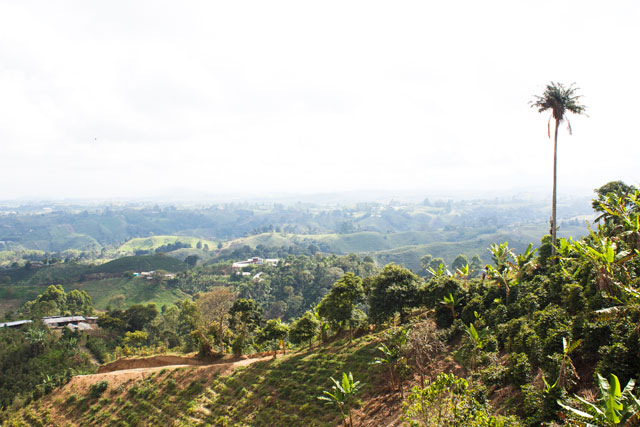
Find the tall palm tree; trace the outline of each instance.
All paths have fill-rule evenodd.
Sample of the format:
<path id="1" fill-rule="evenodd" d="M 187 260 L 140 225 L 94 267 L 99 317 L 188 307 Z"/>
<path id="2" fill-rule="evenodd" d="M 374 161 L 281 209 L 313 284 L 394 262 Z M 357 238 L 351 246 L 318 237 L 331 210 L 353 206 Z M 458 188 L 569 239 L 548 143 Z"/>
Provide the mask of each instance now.
<path id="1" fill-rule="evenodd" d="M 551 82 L 546 88 L 542 96 L 535 96 L 535 100 L 531 101 L 531 106 L 537 109 L 541 113 L 551 109 L 551 114 L 548 124 L 548 134 L 550 139 L 550 125 L 552 117 L 555 121 L 554 147 L 553 187 L 552 204 L 551 235 L 552 233 L 552 255 L 555 256 L 556 252 L 556 235 L 557 225 L 556 220 L 557 156 L 557 151 L 558 129 L 561 123 L 566 122 L 569 134 L 572 133 L 571 125 L 566 115 L 567 112 L 578 114 L 585 114 L 586 107 L 578 103 L 581 96 L 576 94 L 577 88 L 572 84 L 567 87 L 560 83 Z"/>

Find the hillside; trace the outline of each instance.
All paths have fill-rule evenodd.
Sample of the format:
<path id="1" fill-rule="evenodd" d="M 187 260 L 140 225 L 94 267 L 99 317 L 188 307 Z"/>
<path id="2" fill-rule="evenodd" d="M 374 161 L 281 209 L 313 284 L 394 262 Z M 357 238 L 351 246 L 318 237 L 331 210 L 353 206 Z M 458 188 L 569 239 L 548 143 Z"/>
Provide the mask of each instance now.
<path id="1" fill-rule="evenodd" d="M 217 243 L 213 241 L 199 238 L 186 236 L 165 235 L 163 236 L 154 236 L 142 238 L 134 238 L 129 240 L 117 248 L 116 253 L 124 255 L 130 255 L 134 254 L 138 251 L 149 251 L 156 250 L 164 246 L 178 243 L 184 245 L 188 248 L 196 248 L 199 242 L 203 245 L 207 245 L 212 249 L 216 247 Z"/>
<path id="2" fill-rule="evenodd" d="M 102 264 L 91 269 L 92 273 L 120 273 L 129 271 L 132 272 L 162 270 L 173 272 L 185 271 L 187 267 L 185 263 L 175 258 L 162 255 L 155 255 L 153 256 L 127 256 Z"/>
<path id="3" fill-rule="evenodd" d="M 447 263 L 451 263 L 457 255 L 464 254 L 470 258 L 477 253 L 485 262 L 490 262 L 491 258 L 488 249 L 492 243 L 508 241 L 516 250 L 524 250 L 531 241 L 538 244 L 547 231 L 548 226 L 541 224 L 528 224 L 497 231 L 493 229 L 439 231 L 409 231 L 397 233 L 361 232 L 342 234 L 316 234 L 304 235 L 273 233 L 264 233 L 230 241 L 223 247 L 226 251 L 245 246 L 255 248 L 259 245 L 270 247 L 281 247 L 296 244 L 317 245 L 322 252 L 341 254 L 355 253 L 371 255 L 381 266 L 393 262 L 404 265 L 416 272 L 420 270 L 419 259 L 426 254 L 444 258 Z M 571 224 L 567 223 L 560 228 L 557 236 L 578 238 L 589 233 L 585 223 Z"/>
<path id="4" fill-rule="evenodd" d="M 124 273 L 133 272 L 163 270 L 174 273 L 185 271 L 188 266 L 179 259 L 162 255 L 153 256 L 132 256 L 120 258 L 97 266 L 69 263 L 63 263 L 28 269 L 12 269 L 1 271 L 0 278 L 4 283 L 0 285 L 0 315 L 18 308 L 23 304 L 45 291 L 50 284 L 61 284 L 69 291 L 74 289 L 85 290 L 92 298 L 96 308 L 103 310 L 115 295 L 124 295 L 126 305 L 153 302 L 160 306 L 184 300 L 188 295 L 177 289 L 169 289 L 164 282 L 160 283 L 139 278 L 125 277 Z"/>
<path id="5" fill-rule="evenodd" d="M 340 412 L 326 406 L 316 398 L 331 385 L 329 377 L 338 378 L 342 371 L 350 371 L 365 383 L 356 418 L 363 421 L 358 425 L 397 425 L 402 407 L 397 397 L 388 395 L 381 370 L 370 365 L 376 353 L 380 335 L 366 335 L 349 343 L 347 339 L 339 340 L 327 345 L 307 349 L 241 366 L 232 371 L 228 368 L 221 370 L 219 365 L 198 367 L 156 368 L 77 377 L 41 400 L 30 404 L 11 415 L 6 426 L 17 426 L 38 419 L 45 425 L 138 425 L 215 425 L 296 426 L 301 425 L 334 426 L 340 423 Z M 91 385 L 107 381 L 106 390 L 98 397 L 91 397 Z"/>

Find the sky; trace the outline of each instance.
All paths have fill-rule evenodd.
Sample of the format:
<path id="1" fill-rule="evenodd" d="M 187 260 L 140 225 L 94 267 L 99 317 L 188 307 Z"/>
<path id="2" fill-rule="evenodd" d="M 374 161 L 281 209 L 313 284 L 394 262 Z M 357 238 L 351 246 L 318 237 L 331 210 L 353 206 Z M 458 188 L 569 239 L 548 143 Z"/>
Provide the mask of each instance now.
<path id="1" fill-rule="evenodd" d="M 587 193 L 613 179 L 640 185 L 640 146 L 636 121 L 640 91 L 640 58 L 636 53 L 640 34 L 640 1 L 561 1 L 277 1 L 56 1 L 2 0 L 0 10 L 0 200 L 55 199 L 169 198 L 261 194 L 304 194 L 342 192 L 507 193 L 526 191 L 552 192 L 553 143 L 547 136 L 548 113 L 540 114 L 528 104 L 551 81 L 577 85 L 589 117 L 570 117 L 574 135 L 560 129 L 558 157 L 558 194 Z"/>

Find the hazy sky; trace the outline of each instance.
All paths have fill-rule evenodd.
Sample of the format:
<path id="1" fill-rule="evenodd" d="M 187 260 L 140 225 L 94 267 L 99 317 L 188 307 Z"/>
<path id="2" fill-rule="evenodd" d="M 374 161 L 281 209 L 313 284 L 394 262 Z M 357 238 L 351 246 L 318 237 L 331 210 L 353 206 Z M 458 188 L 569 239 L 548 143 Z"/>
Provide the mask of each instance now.
<path id="1" fill-rule="evenodd" d="M 107 198 L 168 194 L 350 191 L 357 190 L 505 190 L 540 188 L 551 191 L 552 143 L 547 137 L 547 114 L 539 114 L 527 104 L 550 80 L 578 84 L 590 117 L 571 117 L 573 136 L 562 130 L 559 141 L 559 193 L 594 188 L 614 179 L 640 184 L 640 145 L 637 120 L 640 95 L 640 1 L 618 1 L 321 1 L 55 1 L 1 0 L 0 15 L 0 199 L 78 197 Z"/>

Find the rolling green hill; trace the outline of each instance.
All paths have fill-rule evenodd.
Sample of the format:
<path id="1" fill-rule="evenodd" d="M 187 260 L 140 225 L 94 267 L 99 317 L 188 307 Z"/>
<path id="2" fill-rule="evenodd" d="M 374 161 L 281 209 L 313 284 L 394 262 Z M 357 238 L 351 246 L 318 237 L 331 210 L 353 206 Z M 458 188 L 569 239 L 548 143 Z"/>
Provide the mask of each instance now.
<path id="1" fill-rule="evenodd" d="M 206 244 L 212 249 L 217 247 L 217 243 L 213 241 L 194 237 L 169 235 L 164 235 L 162 236 L 155 236 L 131 239 L 126 242 L 117 249 L 117 253 L 122 254 L 133 254 L 137 251 L 144 250 L 144 251 L 155 250 L 162 246 L 169 244 L 182 243 L 194 248 L 201 241 L 203 245 Z"/>
<path id="2" fill-rule="evenodd" d="M 186 270 L 187 266 L 184 262 L 172 257 L 164 255 L 155 255 L 151 256 L 127 256 L 102 264 L 91 269 L 91 272 L 98 273 L 121 273 L 129 271 L 134 272 L 144 271 L 163 270 L 171 272 L 177 272 Z"/>
<path id="3" fill-rule="evenodd" d="M 419 271 L 419 259 L 426 254 L 444 258 L 447 263 L 451 263 L 459 253 L 471 257 L 477 253 L 486 263 L 490 261 L 488 249 L 492 243 L 508 241 L 511 247 L 518 251 L 522 251 L 532 242 L 536 247 L 548 230 L 544 223 L 528 224 L 497 231 L 491 228 L 473 230 L 431 231 L 411 231 L 387 234 L 376 232 L 360 232 L 345 234 L 318 234 L 312 235 L 265 233 L 234 240 L 228 243 L 224 249 L 231 249 L 247 245 L 254 248 L 258 245 L 276 247 L 302 243 L 317 244 L 323 252 L 342 254 L 354 253 L 371 254 L 382 265 L 391 262 L 403 264 L 415 271 Z M 566 224 L 561 226 L 558 236 L 578 238 L 588 233 L 587 225 L 570 225 Z"/>
<path id="4" fill-rule="evenodd" d="M 166 304 L 172 304 L 191 297 L 178 289 L 169 289 L 163 284 L 158 284 L 150 283 L 143 278 L 130 278 L 118 277 L 74 283 L 64 287 L 67 292 L 74 289 L 84 290 L 92 297 L 93 303 L 95 308 L 101 310 L 105 309 L 113 297 L 120 294 L 125 295 L 125 306 L 129 306 L 133 304 L 148 303 L 152 302 L 161 307 Z"/>

